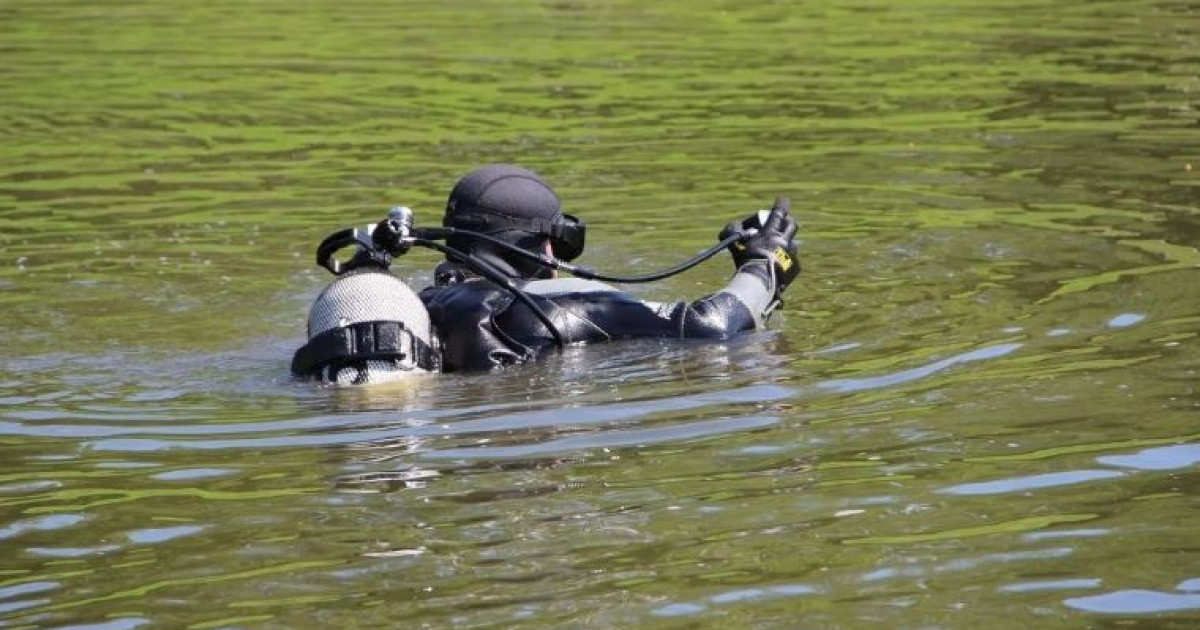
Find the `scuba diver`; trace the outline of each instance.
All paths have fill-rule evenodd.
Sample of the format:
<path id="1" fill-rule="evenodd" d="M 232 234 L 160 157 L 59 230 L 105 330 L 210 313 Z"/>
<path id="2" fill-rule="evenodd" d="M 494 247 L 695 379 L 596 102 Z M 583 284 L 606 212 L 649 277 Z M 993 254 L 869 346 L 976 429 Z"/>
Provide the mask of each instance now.
<path id="1" fill-rule="evenodd" d="M 773 207 L 727 225 L 719 234 L 717 244 L 687 262 L 662 272 L 629 277 L 610 276 L 570 263 L 584 251 L 585 222 L 562 212 L 559 197 L 537 173 L 510 165 L 491 165 L 472 171 L 458 181 L 449 196 L 441 228 L 414 228 L 408 208 L 394 208 L 387 220 L 361 230 L 344 230 L 328 237 L 318 249 L 318 262 L 340 277 L 318 297 L 309 320 L 309 343 L 297 352 L 291 369 L 295 374 L 338 383 L 376 382 L 419 372 L 491 370 L 532 360 L 549 349 L 574 344 L 636 338 L 724 339 L 762 327 L 800 270 L 794 239 L 797 229 L 786 198 L 778 198 Z M 643 301 L 602 281 L 621 283 L 654 281 L 687 270 L 726 248 L 732 255 L 736 273 L 720 291 L 693 301 L 663 303 Z M 418 293 L 424 308 L 414 304 L 410 288 L 386 271 L 392 260 L 415 244 L 441 250 L 447 257 L 434 271 L 434 284 Z M 346 264 L 333 260 L 332 253 L 350 244 L 357 249 Z M 575 278 L 558 278 L 555 270 L 570 272 Z"/>
<path id="2" fill-rule="evenodd" d="M 452 235 L 446 243 L 489 265 L 514 281 L 546 312 L 561 336 L 561 343 L 585 343 L 642 337 L 722 339 L 760 327 L 799 272 L 794 241 L 797 226 L 789 215 L 787 199 L 780 199 L 756 234 L 730 248 L 737 271 L 729 283 L 718 292 L 692 302 L 658 303 L 644 301 L 596 280 L 555 278 L 551 268 L 490 240 Z M 419 293 L 441 338 L 445 370 L 484 370 L 524 362 L 557 344 L 552 330 L 531 312 L 531 307 L 476 272 L 465 262 L 450 255 L 435 271 L 435 284 Z M 442 226 L 470 230 L 527 251 L 539 252 L 568 263 L 583 252 L 585 223 L 562 212 L 558 196 L 537 173 L 509 165 L 490 165 L 471 172 L 458 181 L 448 199 Z M 719 239 L 750 229 L 737 222 L 724 228 Z"/>

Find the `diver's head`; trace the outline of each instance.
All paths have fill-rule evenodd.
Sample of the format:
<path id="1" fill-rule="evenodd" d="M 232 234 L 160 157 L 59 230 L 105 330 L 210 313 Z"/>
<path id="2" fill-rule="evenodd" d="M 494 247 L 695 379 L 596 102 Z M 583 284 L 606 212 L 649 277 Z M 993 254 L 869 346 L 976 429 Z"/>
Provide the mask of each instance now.
<path id="1" fill-rule="evenodd" d="M 483 233 L 530 251 L 542 253 L 548 240 L 554 256 L 568 262 L 581 254 L 584 244 L 585 227 L 583 222 L 562 212 L 559 197 L 537 173 L 511 165 L 489 165 L 468 173 L 457 182 L 448 199 L 443 225 Z M 549 273 L 547 268 L 486 243 L 463 235 L 448 238 L 447 245 L 483 259 L 516 277 L 527 278 L 543 277 Z"/>
<path id="2" fill-rule="evenodd" d="M 364 269 L 341 275 L 322 291 L 312 306 L 308 322 L 308 343 L 296 352 L 292 364 L 293 374 L 324 382 L 342 384 L 359 384 L 385 382 L 440 369 L 440 353 L 428 313 L 418 296 L 400 279 L 381 269 Z"/>

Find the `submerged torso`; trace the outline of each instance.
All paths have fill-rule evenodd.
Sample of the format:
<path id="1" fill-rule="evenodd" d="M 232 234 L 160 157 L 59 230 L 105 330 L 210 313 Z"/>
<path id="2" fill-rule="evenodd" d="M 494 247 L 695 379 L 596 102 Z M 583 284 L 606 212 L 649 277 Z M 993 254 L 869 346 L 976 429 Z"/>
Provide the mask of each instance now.
<path id="1" fill-rule="evenodd" d="M 546 313 L 558 331 L 564 344 L 586 343 L 631 338 L 723 338 L 755 327 L 757 321 L 743 303 L 728 293 L 718 293 L 693 303 L 680 302 L 663 304 L 643 301 L 628 293 L 599 282 L 570 278 L 518 282 L 534 303 Z M 483 370 L 510 365 L 534 358 L 542 351 L 555 345 L 554 335 L 529 307 L 506 290 L 486 280 L 474 278 L 459 283 L 425 288 L 420 294 L 442 341 L 444 365 L 446 371 Z"/>

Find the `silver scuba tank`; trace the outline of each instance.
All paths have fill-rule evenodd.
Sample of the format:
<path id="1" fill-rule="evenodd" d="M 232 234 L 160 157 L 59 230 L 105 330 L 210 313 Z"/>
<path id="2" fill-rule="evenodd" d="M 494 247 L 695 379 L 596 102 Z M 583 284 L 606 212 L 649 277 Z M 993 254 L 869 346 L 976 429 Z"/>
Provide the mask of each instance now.
<path id="1" fill-rule="evenodd" d="M 381 269 L 355 270 L 339 276 L 319 294 L 311 308 L 307 328 L 309 343 L 297 351 L 291 368 L 295 374 L 327 383 L 346 384 L 364 384 L 391 381 L 438 370 L 440 366 L 440 351 L 428 313 L 419 297 L 404 281 Z"/>

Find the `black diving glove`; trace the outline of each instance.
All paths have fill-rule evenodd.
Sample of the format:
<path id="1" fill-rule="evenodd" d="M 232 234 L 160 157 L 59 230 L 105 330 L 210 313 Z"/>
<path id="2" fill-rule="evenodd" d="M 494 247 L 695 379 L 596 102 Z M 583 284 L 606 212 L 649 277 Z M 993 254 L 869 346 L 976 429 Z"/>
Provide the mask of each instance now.
<path id="1" fill-rule="evenodd" d="M 770 263 L 774 277 L 775 297 L 779 297 L 791 282 L 799 275 L 801 267 L 794 238 L 797 231 L 797 224 L 790 215 L 790 201 L 785 197 L 778 197 L 770 211 L 761 211 L 744 220 L 730 223 L 720 232 L 719 241 L 735 234 L 744 234 L 752 230 L 757 230 L 756 234 L 731 244 L 729 248 L 737 268 L 751 261 L 762 260 Z"/>

